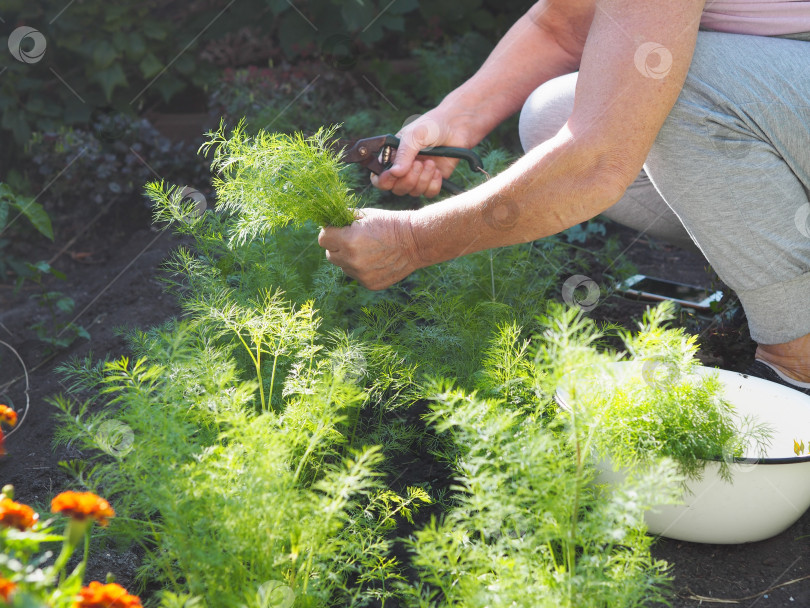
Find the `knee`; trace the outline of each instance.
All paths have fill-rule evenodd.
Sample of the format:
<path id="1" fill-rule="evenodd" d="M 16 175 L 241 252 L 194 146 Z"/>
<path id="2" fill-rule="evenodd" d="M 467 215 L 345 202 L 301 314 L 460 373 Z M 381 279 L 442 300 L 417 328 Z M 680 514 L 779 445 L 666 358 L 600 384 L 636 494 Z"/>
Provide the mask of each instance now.
<path id="1" fill-rule="evenodd" d="M 573 109 L 574 101 L 574 95 L 577 79 L 577 72 L 555 78 L 543 84 L 534 91 L 525 102 L 521 112 L 519 124 L 519 133 L 522 146 L 525 152 L 554 136 L 567 121 Z"/>

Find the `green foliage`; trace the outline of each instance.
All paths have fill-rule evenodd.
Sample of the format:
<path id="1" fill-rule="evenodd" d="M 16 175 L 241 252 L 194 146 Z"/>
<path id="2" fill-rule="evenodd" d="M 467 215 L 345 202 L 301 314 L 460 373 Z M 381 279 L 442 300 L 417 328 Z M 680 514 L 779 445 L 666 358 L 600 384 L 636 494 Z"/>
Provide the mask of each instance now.
<path id="1" fill-rule="evenodd" d="M 53 240 L 54 236 L 50 218 L 42 206 L 33 199 L 15 194 L 8 184 L 0 182 L 0 234 L 13 224 L 20 216 L 24 216 L 37 231 L 48 239 Z"/>
<path id="2" fill-rule="evenodd" d="M 83 480 L 90 485 L 101 484 L 118 497 L 121 517 L 113 521 L 114 530 L 149 544 L 142 575 L 161 578 L 173 594 L 191 593 L 212 606 L 231 605 L 262 606 L 257 594 L 269 583 L 296 598 L 300 605 L 324 605 L 327 601 L 360 606 L 370 597 L 385 596 L 378 583 L 399 578 L 396 563 L 387 556 L 391 542 L 384 537 L 393 517 L 408 517 L 429 499 L 417 490 L 396 498 L 383 488 L 377 471 L 382 459 L 378 449 L 348 446 L 344 421 L 361 400 L 359 390 L 328 375 L 311 374 L 310 392 L 290 393 L 279 412 L 254 413 L 255 381 L 240 381 L 230 347 L 216 346 L 199 330 L 188 325 L 175 325 L 133 337 L 138 359 L 121 359 L 96 366 L 81 361 L 64 368 L 73 386 L 93 390 L 98 396 L 82 403 L 61 396 L 54 402 L 64 413 L 59 440 L 78 436 L 84 448 L 97 451 L 96 466 Z M 126 424 L 135 439 L 134 450 L 109 450 L 103 438 L 105 423 Z M 94 412 L 96 399 L 105 399 L 113 408 Z"/>
<path id="3" fill-rule="evenodd" d="M 631 374 L 625 379 L 611 378 L 612 374 L 622 374 L 604 366 L 610 359 L 568 365 L 570 377 L 562 381 L 570 390 L 569 416 L 575 425 L 596 457 L 608 460 L 618 469 L 634 470 L 648 466 L 664 457 L 676 462 L 680 473 L 690 479 L 699 478 L 708 460 L 720 460 L 720 474 L 730 481 L 729 462 L 743 455 L 744 449 L 761 450 L 767 444 L 770 434 L 768 427 L 748 419 L 739 420 L 731 403 L 722 398 L 722 385 L 716 375 L 698 375 L 694 369 L 701 364 L 696 358 L 696 336 L 688 336 L 682 328 L 666 329 L 665 324 L 674 317 L 673 303 L 666 302 L 645 313 L 637 334 L 620 332 L 628 353 L 640 367 L 640 374 Z M 563 351 L 572 332 L 559 332 L 553 336 Z M 585 332 L 585 336 L 596 337 L 594 330 L 586 326 L 577 328 L 572 333 Z M 570 361 L 576 361 L 576 354 L 558 354 Z"/>
<path id="4" fill-rule="evenodd" d="M 89 3 L 78 3 L 67 10 L 62 2 L 50 0 L 33 4 L 17 0 L 4 3 L 4 19 L 7 24 L 25 24 L 38 30 L 45 39 L 45 52 L 41 59 L 27 64 L 9 58 L 0 87 L 0 127 L 13 136 L 18 145 L 26 144 L 33 131 L 55 131 L 59 126 L 83 124 L 89 121 L 94 110 L 111 107 L 131 112 L 133 103 L 156 98 L 165 100 L 189 85 L 203 85 L 210 77 L 210 69 L 190 53 L 178 54 L 184 46 L 201 42 L 195 36 L 219 11 L 213 8 L 207 10 L 208 15 L 193 15 L 179 3 L 155 2 L 125 2 L 102 6 Z M 209 38 L 214 32 L 204 31 Z"/>
<path id="5" fill-rule="evenodd" d="M 409 544 L 415 555 L 413 562 L 422 576 L 421 584 L 407 588 L 411 606 L 527 606 L 571 607 L 606 606 L 641 606 L 664 598 L 667 565 L 648 556 L 651 538 L 645 535 L 641 516 L 647 507 L 674 499 L 672 487 L 678 483 L 671 466 L 663 464 L 643 478 L 607 493 L 587 484 L 593 472 L 580 466 L 567 443 L 544 426 L 540 419 L 511 411 L 499 400 L 485 400 L 446 385 L 437 385 L 432 417 L 439 430 L 452 434 L 455 445 L 464 447 L 456 465 L 460 474 L 458 504 L 440 521 L 434 521 L 416 533 Z"/>
<path id="6" fill-rule="evenodd" d="M 73 299 L 56 290 L 47 290 L 43 283 L 47 274 L 59 280 L 64 280 L 67 276 L 43 261 L 32 264 L 26 264 L 26 272 L 18 278 L 17 287 L 21 286 L 25 280 L 31 281 L 38 285 L 41 289 L 40 293 L 32 294 L 29 298 L 35 302 L 42 313 L 42 318 L 28 327 L 36 333 L 38 339 L 46 344 L 52 349 L 56 350 L 66 348 L 78 338 L 91 339 L 86 329 L 72 321 L 65 320 L 65 315 L 72 314 L 75 304 Z"/>
<path id="7" fill-rule="evenodd" d="M 86 127 L 69 127 L 61 125 L 51 131 L 35 131 L 25 148 L 31 162 L 25 167 L 30 179 L 46 192 L 49 206 L 81 206 L 91 202 L 99 205 L 118 195 L 140 193 L 144 183 L 157 174 L 171 174 L 177 179 L 196 184 L 200 189 L 207 180 L 205 166 L 194 154 L 195 146 L 182 142 L 172 142 L 157 131 L 147 119 L 133 117 L 120 113 L 96 114 L 92 124 Z"/>
<path id="8" fill-rule="evenodd" d="M 334 136 L 334 129 L 322 129 L 308 139 L 299 134 L 291 135 L 261 132 L 250 138 L 241 122 L 228 137 L 223 126 L 209 137 L 202 150 L 213 152 L 212 169 L 218 176 L 214 180 L 219 208 L 237 218 L 229 235 L 234 242 L 241 243 L 272 232 L 291 223 L 298 227 L 309 221 L 321 226 L 347 226 L 353 222 L 356 201 L 344 174 L 339 169 L 340 153 L 329 148 L 329 140 Z M 182 201 L 181 189 L 154 182 L 147 186 L 147 194 L 157 205 L 157 219 L 176 218 Z M 187 217 L 187 210 L 183 209 L 178 216 Z"/>
<path id="9" fill-rule="evenodd" d="M 75 304 L 74 300 L 58 291 L 47 291 L 40 294 L 35 294 L 30 297 L 40 308 L 46 311 L 47 317 L 31 325 L 30 329 L 34 330 L 38 339 L 56 350 L 66 348 L 78 338 L 91 339 L 85 328 L 73 322 L 60 320 L 60 315 L 72 314 Z"/>
<path id="10" fill-rule="evenodd" d="M 130 336 L 133 356 L 105 362 L 77 361 L 61 369 L 71 394 L 53 400 L 62 411 L 57 440 L 80 446 L 91 462 L 68 465 L 81 483 L 114 497 L 121 511 L 110 532 L 141 542 L 146 554 L 141 580 L 160 582 L 164 605 L 235 606 L 513 606 L 530 601 L 551 606 L 638 606 L 664 597 L 666 566 L 652 559 L 642 517 L 645 508 L 671 500 L 681 490 L 675 464 L 656 455 L 611 491 L 595 485 L 591 454 L 610 427 L 584 407 L 557 417 L 550 395 L 571 372 L 621 359 L 621 354 L 599 352 L 601 334 L 578 310 L 550 305 L 564 279 L 592 262 L 594 257 L 558 238 L 469 256 L 414 273 L 395 288 L 373 294 L 362 289 L 325 261 L 314 240 L 324 215 L 349 210 L 357 203 L 324 131 L 312 138 L 262 133 L 248 138 L 241 125 L 229 139 L 222 130 L 211 138 L 219 197 L 217 209 L 198 213 L 178 187 L 150 184 L 156 219 L 191 237 L 191 247 L 179 250 L 168 265 L 167 283 L 180 300 L 185 319 Z M 396 484 L 403 463 L 421 452 L 431 454 L 454 471 L 455 479 Z M 650 357 L 657 342 L 672 345 L 673 356 L 682 351 L 685 336 L 648 322 L 639 336 L 626 336 L 631 356 Z M 404 534 L 413 553 L 409 569 L 395 557 L 394 542 Z M 415 423 L 412 405 L 432 403 L 426 428 Z M 509 160 L 506 154 L 492 151 L 485 156 L 494 172 Z M 429 505 L 435 518 L 425 527 L 417 512 Z"/>
<path id="11" fill-rule="evenodd" d="M 479 33 L 469 31 L 459 37 L 445 42 L 441 45 L 428 43 L 414 49 L 413 54 L 418 62 L 422 86 L 421 91 L 426 95 L 428 103 L 437 104 L 452 90 L 456 88 L 472 75 L 484 62 L 494 46 L 494 40 L 488 40 Z"/>
<path id="12" fill-rule="evenodd" d="M 16 194 L 13 188 L 8 184 L 0 182 L 0 237 L 8 236 L 25 228 L 24 223 L 18 223 L 21 218 L 26 218 L 29 224 L 38 231 L 41 235 L 53 240 L 54 236 L 50 217 L 42 206 L 34 199 Z M 0 238 L 0 278 L 14 273 L 22 280 L 31 274 L 31 266 L 15 255 L 12 239 Z"/>

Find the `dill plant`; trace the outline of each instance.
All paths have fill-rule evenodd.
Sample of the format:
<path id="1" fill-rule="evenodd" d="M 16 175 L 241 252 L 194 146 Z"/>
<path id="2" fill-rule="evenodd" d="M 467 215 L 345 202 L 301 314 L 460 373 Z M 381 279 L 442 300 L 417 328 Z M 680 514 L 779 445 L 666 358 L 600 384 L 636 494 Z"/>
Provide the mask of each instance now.
<path id="1" fill-rule="evenodd" d="M 737 418 L 733 405 L 722 397 L 723 386 L 716 375 L 700 375 L 695 371 L 698 366 L 696 336 L 687 335 L 683 328 L 667 328 L 667 323 L 674 318 L 674 306 L 668 301 L 653 308 L 648 308 L 636 332 L 620 331 L 628 355 L 641 366 L 641 373 L 619 381 L 612 376 L 614 370 L 607 366 L 619 359 L 614 355 L 596 353 L 589 357 L 578 357 L 576 350 L 568 348 L 571 341 L 584 340 L 591 343 L 601 337 L 590 321 L 569 317 L 565 330 L 554 333 L 552 351 L 546 353 L 549 361 L 556 361 L 557 380 L 571 390 L 571 410 L 564 414 L 575 432 L 585 437 L 583 444 L 598 457 L 610 461 L 614 467 L 632 471 L 649 465 L 657 459 L 668 458 L 676 463 L 681 474 L 688 479 L 700 478 L 708 460 L 719 461 L 721 476 L 730 482 L 729 464 L 747 448 L 762 451 L 769 441 L 770 431 L 768 425 L 758 424 L 749 417 Z"/>
<path id="2" fill-rule="evenodd" d="M 311 138 L 261 133 L 249 137 L 242 124 L 228 136 L 222 126 L 202 149 L 212 153 L 218 211 L 196 214 L 179 189 L 157 183 L 147 186 L 157 219 L 194 239 L 168 262 L 166 282 L 180 300 L 185 319 L 131 335 L 132 357 L 98 363 L 86 360 L 64 368 L 71 395 L 54 400 L 64 414 L 58 440 L 77 441 L 92 454 L 90 465 L 74 467 L 81 483 L 104 489 L 122 508 L 116 530 L 141 542 L 148 553 L 140 576 L 165 585 L 164 604 L 192 595 L 205 606 L 266 606 L 268 592 L 294 598 L 295 606 L 431 605 L 521 605 L 547 595 L 549 606 L 637 605 L 663 592 L 664 565 L 651 559 L 639 516 L 644 507 L 668 496 L 675 475 L 665 463 L 610 497 L 588 484 L 594 474 L 576 437 L 551 421 L 550 388 L 569 363 L 560 353 L 576 354 L 575 366 L 596 358 L 593 337 L 577 330 L 584 322 L 559 308 L 540 323 L 545 333 L 528 342 L 563 276 L 585 267 L 593 258 L 554 239 L 470 256 L 418 272 L 387 293 L 368 293 L 327 263 L 315 242 L 317 226 L 350 224 L 357 201 L 324 129 Z M 450 510 L 413 536 L 412 581 L 392 553 L 395 529 L 434 499 L 421 487 L 393 493 L 382 473 L 397 475 L 395 459 L 422 445 L 456 467 L 458 490 L 441 503 Z M 106 454 L 96 432 L 108 420 L 121 421 L 133 429 L 136 449 L 130 453 Z M 399 417 L 400 411 L 428 398 L 435 404 L 430 424 L 442 434 L 437 439 Z M 426 375 L 454 377 L 457 388 L 425 382 Z M 503 163 L 503 155 L 492 153 L 484 163 Z"/>
<path id="3" fill-rule="evenodd" d="M 289 395 L 280 412 L 257 413 L 252 407 L 257 382 L 240 380 L 231 345 L 218 344 L 188 322 L 132 336 L 136 359 L 123 358 L 97 365 L 81 360 L 63 368 L 74 395 L 89 390 L 92 396 L 84 402 L 70 396 L 54 398 L 64 420 L 57 437 L 58 441 L 77 440 L 94 464 L 84 468 L 82 482 L 91 487 L 105 487 L 121 505 L 114 532 L 128 534 L 143 545 L 147 554 L 140 576 L 160 579 L 168 594 L 194 596 L 206 606 L 264 606 L 261 590 L 268 584 L 296 598 L 296 605 L 361 605 L 393 595 L 393 582 L 400 578 L 398 562 L 390 557 L 392 519 L 409 517 L 431 499 L 419 488 L 409 488 L 404 496 L 395 495 L 383 485 L 378 469 L 383 459 L 378 448 L 349 445 L 346 415 L 363 402 L 362 390 L 325 373 L 307 384 L 314 390 Z M 97 429 L 109 419 L 131 427 L 137 449 L 119 453 L 106 453 Z"/>
<path id="4" fill-rule="evenodd" d="M 642 515 L 646 508 L 673 499 L 672 486 L 677 484 L 673 468 L 665 463 L 608 494 L 589 484 L 593 476 L 592 467 L 579 467 L 565 436 L 550 430 L 535 416 L 528 416 L 509 408 L 502 400 L 484 399 L 444 383 L 436 384 L 432 419 L 440 431 L 449 435 L 460 451 L 454 457 L 459 476 L 455 504 L 446 515 L 413 534 L 409 544 L 421 580 L 404 590 L 410 607 L 487 607 L 502 606 L 565 607 L 642 606 L 665 598 L 668 578 L 666 564 L 649 556 L 652 539 L 644 533 Z"/>
<path id="5" fill-rule="evenodd" d="M 330 146 L 337 128 L 322 128 L 312 135 L 259 132 L 252 136 L 247 134 L 244 123 L 240 122 L 229 135 L 222 123 L 218 131 L 208 133 L 209 140 L 201 146 L 201 151 L 212 154 L 213 185 L 216 192 L 218 210 L 237 218 L 229 227 L 229 238 L 235 242 L 243 243 L 291 224 L 299 227 L 310 221 L 319 226 L 347 226 L 355 220 L 354 208 L 360 203 L 352 191 L 348 173 L 341 164 L 340 153 Z M 151 182 L 145 188 L 147 196 L 157 204 L 156 220 L 194 222 L 200 215 L 194 211 L 195 203 L 183 198 L 183 188 L 167 185 L 162 182 Z"/>
<path id="6" fill-rule="evenodd" d="M 209 134 L 209 139 L 200 149 L 205 152 L 212 152 L 212 169 L 218 204 L 222 209 L 238 216 L 233 237 L 239 242 L 292 223 L 298 227 L 308 220 L 320 226 L 347 226 L 355 220 L 353 208 L 358 204 L 345 173 L 341 170 L 340 153 L 329 146 L 337 127 L 322 128 L 309 138 L 297 133 L 292 135 L 260 131 L 253 136 L 247 134 L 242 122 L 228 136 L 223 124 L 218 131 Z"/>

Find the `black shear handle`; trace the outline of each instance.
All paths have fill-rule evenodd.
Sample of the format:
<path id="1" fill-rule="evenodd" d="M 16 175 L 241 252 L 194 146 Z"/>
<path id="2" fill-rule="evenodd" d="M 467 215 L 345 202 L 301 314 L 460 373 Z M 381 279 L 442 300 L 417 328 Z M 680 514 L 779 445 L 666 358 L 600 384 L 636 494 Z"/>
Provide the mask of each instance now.
<path id="1" fill-rule="evenodd" d="M 465 148 L 442 146 L 437 146 L 420 150 L 419 155 L 441 157 L 455 158 L 466 161 L 473 172 L 484 172 L 483 164 L 481 159 L 474 151 Z M 442 183 L 442 188 L 453 195 L 462 193 L 465 190 L 449 180 L 443 178 Z M 399 148 L 400 140 L 394 136 L 386 136 L 385 145 L 395 148 Z"/>

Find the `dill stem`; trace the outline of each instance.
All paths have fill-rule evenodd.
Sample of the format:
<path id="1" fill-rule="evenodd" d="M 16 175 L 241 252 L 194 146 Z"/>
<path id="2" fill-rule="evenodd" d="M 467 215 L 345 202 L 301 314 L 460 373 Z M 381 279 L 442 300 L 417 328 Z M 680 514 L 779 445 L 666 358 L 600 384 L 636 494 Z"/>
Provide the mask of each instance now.
<path id="1" fill-rule="evenodd" d="M 259 382 L 259 386 L 261 403 L 262 413 L 266 413 L 267 410 L 264 392 L 263 385 L 261 370 L 261 340 L 260 337 L 256 344 L 257 352 L 255 361 L 256 371 Z M 271 390 L 271 399 L 272 397 L 272 388 Z"/>
<path id="2" fill-rule="evenodd" d="M 281 343 L 279 343 L 279 347 L 274 351 L 274 356 L 270 384 L 270 394 L 271 406 L 272 404 L 272 399 L 274 388 L 275 377 L 276 373 L 277 363 L 281 347 Z"/>
<path id="3" fill-rule="evenodd" d="M 254 356 L 251 348 L 247 344 L 242 336 L 240 331 L 236 330 L 235 333 L 247 351 L 255 366 L 259 387 L 262 412 L 266 411 L 265 399 L 260 364 L 260 359 Z M 261 349 L 257 345 L 257 354 L 260 358 Z"/>
<path id="4" fill-rule="evenodd" d="M 583 467 L 579 433 L 577 424 L 576 405 L 571 410 L 571 416 L 576 454 L 576 469 L 573 507 L 571 514 L 571 524 L 568 536 L 569 536 L 568 545 L 566 548 L 568 576 L 569 606 L 572 599 L 572 587 L 575 571 L 576 548 L 575 544 L 582 479 L 582 473 Z"/>

